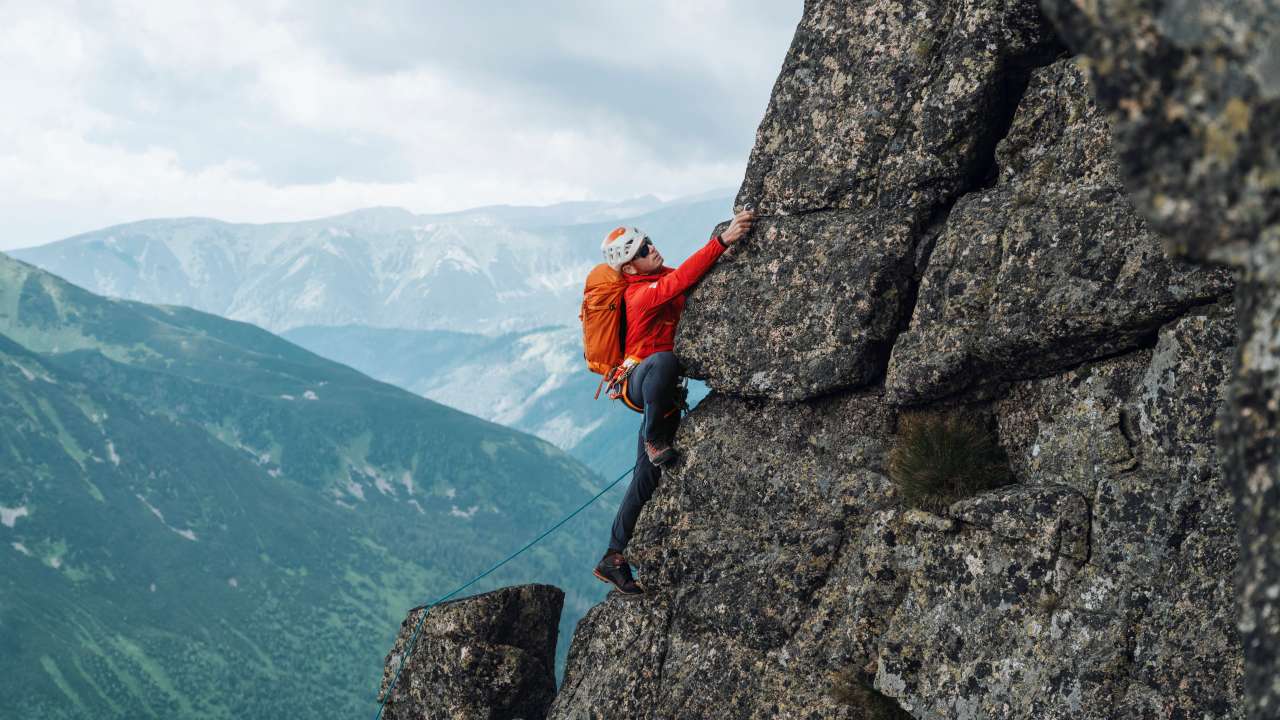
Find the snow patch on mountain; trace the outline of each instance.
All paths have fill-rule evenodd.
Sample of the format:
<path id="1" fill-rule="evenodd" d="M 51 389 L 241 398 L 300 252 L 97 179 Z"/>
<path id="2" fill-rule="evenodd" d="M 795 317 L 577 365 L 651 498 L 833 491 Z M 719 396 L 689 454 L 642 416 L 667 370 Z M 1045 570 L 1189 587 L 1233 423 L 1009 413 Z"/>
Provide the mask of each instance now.
<path id="1" fill-rule="evenodd" d="M 360 484 L 352 480 L 348 479 L 345 485 L 347 492 L 362 501 L 365 501 L 364 489 Z"/>
<path id="2" fill-rule="evenodd" d="M 195 533 L 190 529 L 180 529 L 168 524 L 162 511 L 158 508 L 150 503 L 140 494 L 134 494 L 166 528 L 171 531 L 186 539 L 194 542 L 198 541 Z"/>
<path id="3" fill-rule="evenodd" d="M 30 516 L 30 512 L 24 504 L 23 506 L 12 508 L 0 506 L 0 524 L 13 529 L 18 518 Z"/>
<path id="4" fill-rule="evenodd" d="M 154 515 L 163 523 L 165 522 L 164 516 L 161 510 L 151 504 L 140 494 L 134 494 L 150 511 Z"/>
<path id="5" fill-rule="evenodd" d="M 593 432 L 605 424 L 606 418 L 602 416 L 588 422 L 584 425 L 580 419 L 574 417 L 570 412 L 565 412 L 542 423 L 535 428 L 534 434 L 561 448 L 572 448 L 577 445 Z"/>
<path id="6" fill-rule="evenodd" d="M 479 511 L 479 506 L 471 506 L 465 511 L 459 509 L 456 505 L 451 507 L 450 514 L 452 516 L 470 520 Z"/>
<path id="7" fill-rule="evenodd" d="M 310 262 L 312 258 L 305 256 L 298 257 L 285 274 L 283 279 L 286 280 L 305 269 Z"/>

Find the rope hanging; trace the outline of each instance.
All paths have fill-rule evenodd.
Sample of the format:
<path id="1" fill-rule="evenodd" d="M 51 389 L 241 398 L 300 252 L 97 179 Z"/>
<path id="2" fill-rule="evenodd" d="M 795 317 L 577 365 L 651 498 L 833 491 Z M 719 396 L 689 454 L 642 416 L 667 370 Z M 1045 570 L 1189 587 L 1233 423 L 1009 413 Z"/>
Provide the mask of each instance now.
<path id="1" fill-rule="evenodd" d="M 420 631 L 430 610 L 436 606 L 452 598 L 495 571 L 545 538 L 596 501 L 634 471 L 635 466 L 633 465 L 582 505 L 531 541 L 515 552 L 458 588 L 428 604 L 411 609 L 410 611 L 423 610 L 406 649 L 402 654 L 398 668 L 380 702 L 375 720 L 380 720 L 387 702 L 390 698 L 408 658 L 412 653 Z"/>

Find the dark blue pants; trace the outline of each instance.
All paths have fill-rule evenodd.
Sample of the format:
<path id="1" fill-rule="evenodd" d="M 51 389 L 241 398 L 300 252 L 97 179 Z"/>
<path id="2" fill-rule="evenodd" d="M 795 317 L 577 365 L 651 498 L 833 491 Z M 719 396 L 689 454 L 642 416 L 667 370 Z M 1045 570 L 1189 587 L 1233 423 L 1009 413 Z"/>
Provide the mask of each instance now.
<path id="1" fill-rule="evenodd" d="M 676 389 L 679 377 L 679 365 L 672 351 L 651 354 L 632 371 L 628 386 L 628 399 L 635 405 L 644 409 L 644 416 L 638 438 L 637 460 L 631 483 L 622 501 L 612 527 L 609 551 L 622 552 L 626 548 L 641 509 L 650 498 L 660 478 L 661 470 L 649 461 L 644 446 L 646 440 L 672 440 L 680 421 L 679 411 L 675 407 Z"/>

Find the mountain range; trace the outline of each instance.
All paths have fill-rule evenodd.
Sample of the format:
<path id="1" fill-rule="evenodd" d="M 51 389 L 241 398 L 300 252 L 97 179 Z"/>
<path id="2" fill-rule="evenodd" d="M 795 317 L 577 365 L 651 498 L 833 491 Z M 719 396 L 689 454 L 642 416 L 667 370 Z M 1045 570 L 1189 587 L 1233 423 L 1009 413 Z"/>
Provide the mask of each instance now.
<path id="1" fill-rule="evenodd" d="M 621 221 L 647 230 L 671 260 L 685 257 L 705 241 L 713 225 L 730 213 L 730 194 L 722 192 L 665 202 L 648 197 L 620 203 L 567 203 L 539 208 L 497 206 L 439 215 L 416 215 L 398 208 L 373 208 L 303 223 L 236 224 L 201 218 L 149 220 L 107 228 L 37 247 L 12 251 L 10 255 L 45 269 L 95 293 L 152 303 L 183 305 L 278 332 L 301 326 L 363 325 L 383 328 L 451 330 L 487 334 L 574 323 L 585 273 L 599 261 L 599 240 Z"/>

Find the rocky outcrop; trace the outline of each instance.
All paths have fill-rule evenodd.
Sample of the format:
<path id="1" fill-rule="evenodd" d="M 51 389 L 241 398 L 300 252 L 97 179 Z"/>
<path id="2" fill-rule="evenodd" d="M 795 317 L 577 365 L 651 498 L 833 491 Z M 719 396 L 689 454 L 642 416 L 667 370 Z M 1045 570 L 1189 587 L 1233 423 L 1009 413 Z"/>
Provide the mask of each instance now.
<path id="1" fill-rule="evenodd" d="M 1108 112 L 1123 176 L 1138 206 L 1173 249 L 1194 259 L 1227 263 L 1237 268 L 1239 328 L 1235 378 L 1220 431 L 1228 481 L 1236 496 L 1242 555 L 1240 582 L 1248 707 L 1252 718 L 1272 718 L 1280 714 L 1280 441 L 1277 430 L 1280 419 L 1280 4 L 1273 0 L 1221 0 L 1203 3 L 1136 0 L 1044 0 L 1044 7 L 1070 45 L 1081 54 L 1100 105 Z"/>
<path id="2" fill-rule="evenodd" d="M 1133 207 L 1120 182 L 1106 121 L 1091 99 L 1084 77 L 1069 59 L 1035 71 L 1008 133 L 996 147 L 997 185 L 965 195 L 952 210 L 923 275 L 911 327 L 895 343 L 886 381 L 892 401 L 913 403 L 953 395 L 974 385 L 1041 376 L 1088 360 L 1148 345 L 1156 328 L 1198 303 L 1209 302 L 1231 290 L 1230 276 L 1164 257 L 1160 240 Z"/>
<path id="3" fill-rule="evenodd" d="M 882 538 L 894 528 L 893 491 L 882 467 L 895 416 L 878 390 L 847 393 L 810 403 L 794 404 L 732 398 L 713 394 L 689 417 L 677 440 L 687 454 L 682 466 L 664 476 L 662 486 L 643 511 L 628 556 L 641 567 L 653 597 L 631 602 L 612 596 L 581 620 L 569 656 L 564 682 L 550 714 L 555 718 L 614 718 L 837 717 L 840 709 L 828 695 L 826 673 L 873 658 L 876 639 L 898 590 L 893 571 L 886 567 L 883 584 L 867 581 L 864 555 L 892 554 Z"/>
<path id="4" fill-rule="evenodd" d="M 554 661 L 558 625 L 564 598 L 563 591 L 548 585 L 521 585 L 434 606 L 423 623 L 408 658 L 404 658 L 424 609 L 411 610 L 386 661 L 379 699 L 383 700 L 403 660 L 403 669 L 382 714 L 384 718 L 411 720 L 532 720 L 544 718 L 555 691 Z"/>
<path id="5" fill-rule="evenodd" d="M 917 254 L 924 250 L 939 218 L 960 194 L 987 181 L 993 147 L 1007 126 L 1031 69 L 1052 60 L 1061 48 L 1033 0 L 876 0 L 869 2 L 808 2 L 761 126 L 736 205 L 754 207 L 765 217 L 750 242 L 733 251 L 701 284 L 682 320 L 677 350 L 693 375 L 706 378 L 713 390 L 795 401 L 871 381 L 880 376 L 896 330 L 910 314 Z"/>
<path id="6" fill-rule="evenodd" d="M 641 515 L 629 553 L 650 593 L 639 601 L 610 597 L 579 624 L 552 718 L 861 718 L 860 693 L 831 691 L 851 677 L 915 718 L 1185 718 L 1239 720 L 1245 716 L 1245 666 L 1263 651 L 1243 648 L 1240 629 L 1260 637 L 1271 605 L 1255 604 L 1238 626 L 1235 571 L 1240 560 L 1232 477 L 1224 475 L 1214 425 L 1228 391 L 1239 311 L 1260 373 L 1277 373 L 1275 312 L 1234 301 L 1228 274 L 1166 256 L 1146 198 L 1134 203 L 1124 189 L 1139 153 L 1113 139 L 1111 105 L 1095 102 L 1094 67 L 1067 57 L 1033 2 L 810 0 L 760 131 L 739 199 L 766 214 L 751 237 L 729 254 L 690 297 L 676 352 L 717 390 L 688 417 L 676 440 L 683 453 Z M 955 502 L 938 514 L 904 507 L 886 466 L 903 417 L 944 410 L 990 429 L 1005 452 L 1015 483 Z M 1256 398 L 1226 456 L 1273 450 L 1276 407 Z M 1214 200 L 1225 217 L 1254 201 L 1230 193 Z M 1275 497 L 1271 475 L 1253 474 L 1256 495 Z M 1124 3 L 1080 2 L 1090 12 Z M 1170 160 L 1152 149 L 1151 167 Z M 1244 548 L 1245 563 L 1264 550 Z"/>
<path id="7" fill-rule="evenodd" d="M 851 667 L 917 718 L 1084 718 L 1139 717 L 1236 717 L 1242 659 L 1233 621 L 1234 530 L 1210 430 L 1226 377 L 1232 336 L 1230 308 L 1210 305 L 1161 328 L 1155 347 L 1005 388 L 1000 399 L 968 405 L 966 411 L 993 419 L 1020 483 L 954 504 L 944 517 L 901 507 L 883 465 L 898 415 L 879 389 L 855 390 L 800 404 L 712 396 L 690 417 L 677 440 L 687 453 L 643 512 L 630 554 L 656 593 L 641 602 L 612 598 L 591 611 L 579 627 L 552 717 L 771 718 L 859 717 L 829 697 L 833 674 Z"/>

